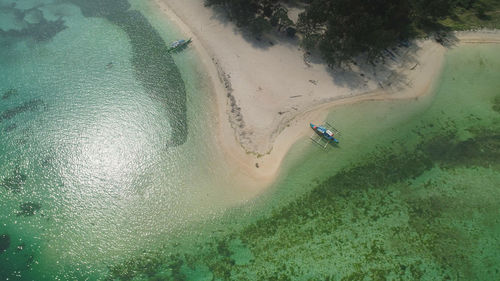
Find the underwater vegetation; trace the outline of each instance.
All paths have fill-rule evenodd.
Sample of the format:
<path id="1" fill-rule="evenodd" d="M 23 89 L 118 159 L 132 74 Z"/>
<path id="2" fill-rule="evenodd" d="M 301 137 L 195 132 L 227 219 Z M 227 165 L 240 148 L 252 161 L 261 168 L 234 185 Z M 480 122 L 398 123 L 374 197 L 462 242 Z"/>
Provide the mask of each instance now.
<path id="1" fill-rule="evenodd" d="M 3 92 L 2 96 L 2 100 L 4 100 L 8 99 L 12 96 L 16 95 L 19 92 L 16 89 L 12 88 L 10 89 L 9 89 Z"/>
<path id="2" fill-rule="evenodd" d="M 20 203 L 19 210 L 17 211 L 17 215 L 20 216 L 32 216 L 36 214 L 41 209 L 41 205 L 38 203 L 30 202 Z"/>
<path id="3" fill-rule="evenodd" d="M 21 172 L 18 166 L 14 171 L 13 175 L 9 177 L 5 177 L 1 182 L 0 180 L 0 186 L 4 187 L 6 190 L 14 193 L 18 193 L 21 192 L 22 188 L 24 185 L 27 178 L 27 175 Z"/>
<path id="4" fill-rule="evenodd" d="M 132 57 L 131 62 L 134 68 L 135 75 L 141 83 L 145 90 L 151 98 L 157 100 L 166 106 L 166 110 L 167 116 L 171 123 L 171 127 L 173 131 L 172 138 L 167 145 L 172 146 L 182 145 L 187 139 L 186 92 L 184 82 L 179 71 L 170 55 L 167 51 L 167 47 L 165 42 L 160 35 L 140 12 L 135 10 L 129 10 L 131 4 L 126 0 L 111 0 L 101 1 L 93 0 L 89 1 L 79 0 L 71 0 L 75 5 L 79 6 L 84 16 L 89 17 L 103 17 L 120 27 L 128 35 L 132 49 Z"/>
<path id="5" fill-rule="evenodd" d="M 382 147 L 367 156 L 366 160 L 341 170 L 317 186 L 309 193 L 276 210 L 270 215 L 222 237 L 209 239 L 194 246 L 195 251 L 188 248 L 174 247 L 141 256 L 110 267 L 109 280 L 196 280 L 189 276 L 205 276 L 207 280 L 456 280 L 498 280 L 500 276 L 500 245 L 497 240 L 500 230 L 500 223 L 497 218 L 500 214 L 500 190 L 498 186 L 500 161 L 500 131 L 496 128 L 472 127 L 465 129 L 473 134 L 467 138 L 461 139 L 458 128 L 448 125 L 433 125 L 437 132 L 423 140 L 415 147 L 397 152 Z"/>
<path id="6" fill-rule="evenodd" d="M 0 254 L 6 251 L 10 246 L 11 240 L 10 241 L 10 236 L 7 234 L 0 234 Z"/>
<path id="7" fill-rule="evenodd" d="M 17 124 L 13 123 L 11 124 L 10 124 L 3 129 L 3 131 L 7 133 L 11 132 L 17 128 Z"/>
<path id="8" fill-rule="evenodd" d="M 64 24 L 64 20 L 61 18 L 53 21 L 45 19 L 41 10 L 36 7 L 24 10 L 16 8 L 15 5 L 10 7 L 3 7 L 2 10 L 9 10 L 17 18 L 20 25 L 18 29 L 4 30 L 0 29 L 0 36 L 5 36 L 23 38 L 31 38 L 38 42 L 50 40 L 50 39 L 63 30 L 67 28 Z"/>
<path id="9" fill-rule="evenodd" d="M 493 101 L 493 104 L 492 109 L 497 112 L 500 113 L 500 96 L 496 96 Z"/>
<path id="10" fill-rule="evenodd" d="M 29 111 L 33 111 L 37 110 L 40 106 L 44 104 L 42 100 L 40 99 L 34 99 L 27 101 L 22 104 L 4 111 L 0 114 L 0 123 L 4 121 L 12 118 L 21 113 Z"/>

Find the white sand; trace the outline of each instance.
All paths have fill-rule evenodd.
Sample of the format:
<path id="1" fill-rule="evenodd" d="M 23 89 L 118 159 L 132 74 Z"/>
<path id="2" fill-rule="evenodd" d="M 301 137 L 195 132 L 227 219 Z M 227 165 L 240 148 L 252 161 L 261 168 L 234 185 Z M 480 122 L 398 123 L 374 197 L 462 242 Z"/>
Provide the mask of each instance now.
<path id="1" fill-rule="evenodd" d="M 321 124 L 327 113 L 333 106 L 365 100 L 416 98 L 430 92 L 441 71 L 446 48 L 432 40 L 415 41 L 409 48 L 399 48 L 392 52 L 396 56 L 387 55 L 385 63 L 378 66 L 360 64 L 350 71 L 331 70 L 315 55 L 305 57 L 296 40 L 289 39 L 283 34 L 274 34 L 258 41 L 244 34 L 223 16 L 211 8 L 204 7 L 203 0 L 151 0 L 155 5 L 189 37 L 193 38 L 193 45 L 211 78 L 218 104 L 219 144 L 234 169 L 234 174 L 244 176 L 253 187 L 259 189 L 268 185 L 275 178 L 283 158 L 296 140 L 311 133 L 309 122 Z M 496 31 L 455 33 L 459 39 L 449 44 L 468 43 L 500 43 L 500 34 Z"/>

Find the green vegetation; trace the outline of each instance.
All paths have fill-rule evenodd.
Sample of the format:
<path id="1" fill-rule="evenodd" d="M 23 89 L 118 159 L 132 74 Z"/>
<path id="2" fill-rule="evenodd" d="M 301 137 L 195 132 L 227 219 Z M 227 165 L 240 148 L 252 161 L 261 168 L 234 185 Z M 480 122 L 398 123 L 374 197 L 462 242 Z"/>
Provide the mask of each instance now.
<path id="1" fill-rule="evenodd" d="M 463 128 L 473 134 L 465 140 L 458 137 L 461 131 L 451 124 L 422 124 L 435 133 L 411 150 L 396 153 L 382 148 L 368 156 L 367 160 L 347 168 L 333 175 L 310 192 L 264 218 L 239 230 L 194 246 L 192 252 L 183 247 L 171 247 L 162 252 L 148 253 L 110 268 L 109 280 L 451 280 L 459 275 L 466 280 L 497 280 L 500 273 L 495 267 L 500 261 L 496 254 L 500 249 L 498 245 L 491 248 L 500 230 L 500 226 L 495 218 L 499 215 L 498 187 L 500 160 L 500 137 L 498 129 Z M 470 175 L 484 174 L 484 181 L 470 180 Z M 205 278 L 197 279 L 189 276 L 200 276 L 201 272 Z"/>
<path id="2" fill-rule="evenodd" d="M 206 5 L 222 7 L 230 19 L 236 22 L 237 26 L 247 29 L 258 38 L 274 27 L 278 30 L 286 30 L 288 35 L 294 36 L 297 29 L 300 33 L 303 47 L 309 51 L 318 49 L 330 66 L 339 65 L 352 61 L 358 55 L 364 53 L 369 61 L 373 61 L 380 56 L 385 49 L 415 37 L 428 35 L 434 32 L 469 29 L 483 27 L 495 28 L 500 26 L 500 1 L 496 0 L 377 0 L 373 1 L 363 0 L 309 0 L 295 1 L 295 4 L 305 8 L 299 15 L 299 20 L 295 23 L 290 20 L 285 4 L 290 1 L 268 0 L 205 0 Z"/>
<path id="3" fill-rule="evenodd" d="M 4 187 L 6 190 L 14 193 L 18 193 L 21 192 L 24 185 L 27 179 L 27 175 L 21 172 L 19 167 L 16 167 L 16 168 L 13 173 L 13 175 L 9 177 L 5 177 L 1 182 L 0 180 L 0 186 Z"/>
<path id="4" fill-rule="evenodd" d="M 500 113 L 500 95 L 498 96 L 496 96 L 493 102 L 493 104 L 492 109 L 497 112 Z"/>
<path id="5" fill-rule="evenodd" d="M 26 202 L 21 204 L 20 203 L 19 209 L 17 213 L 18 216 L 23 216 L 27 217 L 28 216 L 32 216 L 38 213 L 38 212 L 41 208 L 41 205 L 37 203 L 31 202 Z"/>

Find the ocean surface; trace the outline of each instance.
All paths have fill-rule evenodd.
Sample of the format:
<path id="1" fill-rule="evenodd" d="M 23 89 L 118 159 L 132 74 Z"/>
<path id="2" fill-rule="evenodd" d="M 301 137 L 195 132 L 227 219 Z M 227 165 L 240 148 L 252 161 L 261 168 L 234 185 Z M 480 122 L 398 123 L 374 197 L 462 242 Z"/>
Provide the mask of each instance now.
<path id="1" fill-rule="evenodd" d="M 323 152 L 304 138 L 296 143 L 286 159 L 279 179 L 266 193 L 252 199 L 252 193 L 235 183 L 211 133 L 217 124 L 213 119 L 215 106 L 209 83 L 192 50 L 171 54 L 165 52 L 166 44 L 183 36 L 156 9 L 139 0 L 67 0 L 0 0 L 0 280 L 500 280 L 500 111 L 500 47 L 496 45 L 471 45 L 454 48 L 447 53 L 445 69 L 433 93 L 418 100 L 362 103 L 335 108 L 327 118 L 342 131 L 341 144 Z"/>

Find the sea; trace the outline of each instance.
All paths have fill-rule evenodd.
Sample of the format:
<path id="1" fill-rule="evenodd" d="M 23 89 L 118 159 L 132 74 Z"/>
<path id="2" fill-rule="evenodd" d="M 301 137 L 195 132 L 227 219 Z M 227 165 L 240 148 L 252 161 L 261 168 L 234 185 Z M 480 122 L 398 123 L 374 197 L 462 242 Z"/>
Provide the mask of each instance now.
<path id="1" fill-rule="evenodd" d="M 389 280 L 500 280 L 500 61 L 500 46 L 493 44 L 451 46 L 446 55 L 443 71 L 430 94 L 411 100 L 369 101 L 332 108 L 327 120 L 341 130 L 340 143 L 325 151 L 311 144 L 308 138 L 298 140 L 286 157 L 277 180 L 261 195 L 239 184 L 213 136 L 217 127 L 215 98 L 209 79 L 193 49 L 171 54 L 165 51 L 167 44 L 184 36 L 151 2 L 136 0 L 0 0 L 0 280 Z"/>

